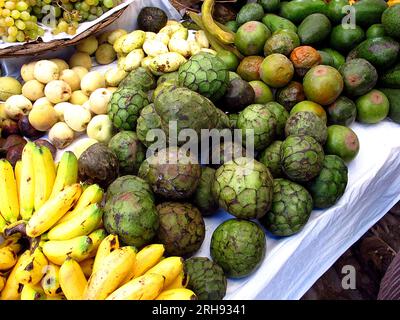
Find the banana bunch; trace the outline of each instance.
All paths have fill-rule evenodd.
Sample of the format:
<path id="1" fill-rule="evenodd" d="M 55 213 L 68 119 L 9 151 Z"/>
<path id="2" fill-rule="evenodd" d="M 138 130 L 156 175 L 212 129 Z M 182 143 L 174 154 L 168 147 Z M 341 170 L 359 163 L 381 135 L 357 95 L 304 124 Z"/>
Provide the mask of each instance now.
<path id="1" fill-rule="evenodd" d="M 0 193 L 2 197 L 0 204 L 0 225 L 4 240 L 0 245 L 0 300 L 54 300 L 58 299 L 79 300 L 113 300 L 196 299 L 195 293 L 185 288 L 187 283 L 183 268 L 183 260 L 179 257 L 163 257 L 165 249 L 162 244 L 150 244 L 139 251 L 131 246 L 121 246 L 117 235 L 107 233 L 103 227 L 102 220 L 103 211 L 100 204 L 104 195 L 103 190 L 96 184 L 84 186 L 78 182 L 78 168 L 77 159 L 73 153 L 65 152 L 56 166 L 49 149 L 28 142 L 23 151 L 21 161 L 17 163 L 14 170 L 8 160 L 0 160 Z"/>
<path id="2" fill-rule="evenodd" d="M 121 246 L 117 235 L 110 234 L 102 240 L 93 259 L 87 259 L 80 262 L 72 258 L 66 259 L 60 267 L 59 278 L 61 289 L 67 299 L 74 300 L 143 300 L 166 299 L 192 299 L 196 297 L 193 292 L 185 288 L 186 283 L 184 275 L 182 258 L 178 257 L 162 258 L 165 250 L 163 244 L 156 244 L 148 245 L 138 252 L 132 246 Z M 89 275 L 84 269 L 89 270 Z"/>

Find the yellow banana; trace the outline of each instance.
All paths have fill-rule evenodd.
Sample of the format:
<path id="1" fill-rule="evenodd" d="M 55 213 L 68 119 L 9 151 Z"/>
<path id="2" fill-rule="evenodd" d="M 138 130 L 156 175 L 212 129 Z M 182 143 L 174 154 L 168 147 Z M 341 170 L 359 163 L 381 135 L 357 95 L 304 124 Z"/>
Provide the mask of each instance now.
<path id="1" fill-rule="evenodd" d="M 92 274 L 88 281 L 84 296 L 84 299 L 89 300 L 103 300 L 116 290 L 132 268 L 135 262 L 136 250 L 130 246 L 126 246 L 114 250 L 102 260 L 97 271 Z"/>
<path id="2" fill-rule="evenodd" d="M 0 273 L 0 292 L 2 291 L 4 287 L 6 282 L 6 278 L 2 275 Z"/>
<path id="3" fill-rule="evenodd" d="M 24 263 L 30 256 L 30 251 L 26 250 L 19 258 L 16 264 L 13 268 L 8 277 L 5 285 L 3 289 L 0 294 L 0 300 L 19 300 L 21 295 L 21 291 L 22 291 L 24 285 L 18 282 L 16 278 L 16 272 L 20 265 Z"/>
<path id="4" fill-rule="evenodd" d="M 92 241 L 92 248 L 91 248 L 89 253 L 88 254 L 88 258 L 96 257 L 95 256 L 98 250 L 100 243 L 106 238 L 107 234 L 107 233 L 104 228 L 99 228 L 101 229 L 98 229 L 89 234 L 88 236 Z"/>
<path id="5" fill-rule="evenodd" d="M 93 243 L 92 239 L 88 236 L 81 236 L 68 240 L 49 240 L 43 244 L 43 252 L 49 261 L 53 263 L 58 265 L 62 265 L 65 260 L 70 257 L 79 262 L 85 260 L 89 255 L 93 247 Z"/>
<path id="6" fill-rule="evenodd" d="M 71 185 L 77 183 L 78 179 L 78 161 L 74 153 L 70 151 L 64 152 L 58 165 L 57 172 L 53 187 L 52 192 L 50 196 L 50 199 L 58 195 L 66 186 Z"/>
<path id="7" fill-rule="evenodd" d="M 49 240 L 66 240 L 71 239 L 78 236 L 87 235 L 93 231 L 98 225 L 102 218 L 103 212 L 99 204 L 93 204 L 88 206 L 72 219 L 64 222 L 55 226 L 48 232 L 48 236 Z"/>
<path id="8" fill-rule="evenodd" d="M 49 263 L 47 267 L 46 268 L 46 272 L 43 278 L 42 279 L 41 284 L 45 294 L 48 296 L 54 297 L 58 296 L 63 293 L 62 292 L 60 285 L 59 272 L 60 268 L 59 266 L 52 263 Z"/>
<path id="9" fill-rule="evenodd" d="M 77 183 L 72 185 L 67 186 L 58 194 L 54 197 L 50 199 L 37 211 L 33 214 L 31 218 L 28 222 L 26 228 L 26 232 L 29 237 L 36 237 L 47 231 L 74 205 L 79 198 L 81 194 L 81 185 Z"/>
<path id="10" fill-rule="evenodd" d="M 79 263 L 82 270 L 86 278 L 89 278 L 92 273 L 93 269 L 94 262 L 94 258 L 88 258 Z"/>
<path id="11" fill-rule="evenodd" d="M 7 270 L 11 268 L 16 264 L 17 260 L 17 256 L 15 252 L 9 247 L 5 247 L 0 249 L 0 270 L 2 271 Z"/>
<path id="12" fill-rule="evenodd" d="M 21 300 L 46 300 L 46 295 L 43 290 L 39 285 L 24 285 L 24 286 L 21 292 Z"/>
<path id="13" fill-rule="evenodd" d="M 25 146 L 23 150 L 22 155 L 20 186 L 19 194 L 20 212 L 22 219 L 27 220 L 32 216 L 34 209 L 35 185 L 34 173 L 33 164 L 33 156 L 34 150 L 36 146 L 33 142 L 28 142 Z"/>
<path id="14" fill-rule="evenodd" d="M 20 283 L 27 285 L 33 285 L 38 284 L 43 277 L 45 273 L 48 262 L 42 251 L 41 247 L 37 247 L 31 255 L 30 253 L 30 257 L 23 262 L 18 268 L 15 274 L 16 280 Z"/>
<path id="15" fill-rule="evenodd" d="M 98 271 L 100 265 L 106 256 L 107 256 L 113 251 L 118 248 L 119 248 L 119 240 L 117 235 L 111 234 L 104 239 L 103 239 L 98 248 L 95 258 L 93 266 L 93 273 L 97 271 Z"/>
<path id="16" fill-rule="evenodd" d="M 0 193 L 1 197 L 0 206 L 0 211 L 2 216 L 8 223 L 12 223 L 18 220 L 19 213 L 19 202 L 18 197 L 17 186 L 12 166 L 8 161 L 4 159 L 0 159 Z"/>
<path id="17" fill-rule="evenodd" d="M 79 264 L 74 260 L 69 258 L 61 265 L 59 274 L 60 276 L 60 283 L 62 290 L 64 294 L 68 300 L 82 300 L 83 294 L 87 285 L 87 281 L 85 276 Z"/>
<path id="18" fill-rule="evenodd" d="M 18 160 L 15 165 L 14 170 L 15 177 L 16 181 L 18 197 L 19 200 L 20 185 L 21 179 L 21 175 L 22 161 L 20 160 Z"/>
<path id="19" fill-rule="evenodd" d="M 165 250 L 164 245 L 160 244 L 152 244 L 145 247 L 138 252 L 136 256 L 136 262 L 132 270 L 124 281 L 123 283 L 126 283 L 132 279 L 138 277 L 142 275 L 147 271 L 158 263 L 161 259 L 163 255 Z"/>
<path id="20" fill-rule="evenodd" d="M 7 226 L 7 222 L 2 216 L 0 212 L 0 234 L 4 232 L 3 231 Z"/>
<path id="21" fill-rule="evenodd" d="M 17 236 L 12 236 L 9 238 L 5 239 L 1 245 L 0 246 L 0 270 L 4 271 L 9 269 L 13 267 L 16 263 L 18 259 L 17 255 L 21 248 L 21 246 L 19 243 L 20 238 L 19 235 Z"/>
<path id="22" fill-rule="evenodd" d="M 187 286 L 188 282 L 188 278 L 186 277 L 184 272 L 182 271 L 168 286 L 164 288 L 164 291 L 172 289 L 184 288 Z"/>
<path id="23" fill-rule="evenodd" d="M 55 179 L 55 169 L 53 157 L 50 151 L 47 147 L 41 146 L 42 147 L 36 146 L 33 152 L 33 163 L 35 182 L 34 209 L 37 211 L 49 198 L 52 192 L 53 187 Z"/>
<path id="24" fill-rule="evenodd" d="M 225 31 L 219 26 L 217 24 L 214 20 L 212 14 L 215 4 L 215 0 L 205 0 L 202 5 L 201 9 L 202 19 L 204 25 L 207 30 L 220 41 L 225 44 L 234 44 L 235 37 L 233 33 Z"/>
<path id="25" fill-rule="evenodd" d="M 146 272 L 145 274 L 154 273 L 159 274 L 165 277 L 165 287 L 168 287 L 183 270 L 183 259 L 180 257 L 172 256 L 174 257 L 169 257 L 162 260 L 157 264 Z"/>
<path id="26" fill-rule="evenodd" d="M 71 219 L 80 214 L 81 211 L 90 205 L 97 203 L 100 203 L 103 197 L 104 192 L 103 191 L 97 184 L 94 184 L 87 187 L 83 191 L 75 207 L 70 211 L 63 216 L 57 223 L 58 224 L 62 223 Z"/>
<path id="27" fill-rule="evenodd" d="M 197 300 L 197 297 L 194 292 L 188 289 L 184 288 L 180 288 L 176 289 L 173 289 L 164 291 L 155 299 L 158 300 Z"/>
<path id="28" fill-rule="evenodd" d="M 161 292 L 163 288 L 164 284 L 164 277 L 158 274 L 145 274 L 130 281 L 119 288 L 110 295 L 106 300 L 154 300 Z"/>

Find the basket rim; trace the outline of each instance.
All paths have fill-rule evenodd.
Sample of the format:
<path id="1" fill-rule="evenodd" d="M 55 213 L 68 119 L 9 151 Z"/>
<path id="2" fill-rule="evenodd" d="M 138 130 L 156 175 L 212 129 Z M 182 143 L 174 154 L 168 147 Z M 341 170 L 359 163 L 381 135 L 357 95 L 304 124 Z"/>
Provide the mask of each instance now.
<path id="1" fill-rule="evenodd" d="M 31 42 L 27 42 L 20 45 L 17 45 L 6 48 L 0 49 L 0 58 L 8 58 L 31 55 L 35 56 L 44 53 L 48 51 L 55 51 L 62 47 L 66 47 L 71 46 L 75 44 L 85 38 L 100 31 L 108 26 L 120 17 L 125 10 L 129 6 L 124 6 L 126 7 L 121 8 L 103 20 L 93 25 L 83 32 L 71 39 L 60 39 L 52 40 L 48 42 L 44 42 L 40 40 L 36 40 Z"/>

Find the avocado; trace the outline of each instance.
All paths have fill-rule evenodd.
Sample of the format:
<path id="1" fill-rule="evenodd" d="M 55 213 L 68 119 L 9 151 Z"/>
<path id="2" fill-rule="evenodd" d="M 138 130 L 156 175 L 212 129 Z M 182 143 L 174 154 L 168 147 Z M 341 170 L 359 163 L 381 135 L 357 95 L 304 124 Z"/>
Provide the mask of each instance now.
<path id="1" fill-rule="evenodd" d="M 327 7 L 326 3 L 322 0 L 295 0 L 287 2 L 281 2 L 280 11 L 279 15 L 295 23 L 299 23 L 305 19 L 308 16 L 315 13 L 324 13 L 327 11 Z"/>
<path id="2" fill-rule="evenodd" d="M 263 18 L 262 21 L 269 29 L 272 33 L 273 33 L 279 30 L 285 29 L 290 30 L 294 32 L 297 32 L 297 28 L 295 24 L 289 20 L 274 14 L 267 13 Z"/>
<path id="3" fill-rule="evenodd" d="M 378 78 L 378 74 L 376 69 L 371 63 L 364 59 L 358 58 L 349 61 L 342 65 L 339 70 L 343 78 L 345 91 L 351 96 L 357 96 L 362 95 L 366 93 L 372 89 L 376 85 Z"/>
<path id="4" fill-rule="evenodd" d="M 264 47 L 264 55 L 267 56 L 274 53 L 280 53 L 287 56 L 297 47 L 300 46 L 300 40 L 297 34 L 290 30 L 281 30 L 275 32 L 270 38 L 266 40 Z"/>
<path id="5" fill-rule="evenodd" d="M 378 90 L 374 89 L 362 96 L 361 96 L 356 100 L 357 114 L 357 119 L 359 122 L 371 124 L 377 123 L 381 121 L 387 117 L 389 112 L 389 101 L 385 94 Z"/>
<path id="6" fill-rule="evenodd" d="M 356 58 L 362 58 L 367 60 L 377 68 L 387 68 L 391 66 L 396 62 L 400 49 L 400 44 L 392 38 L 388 37 L 378 37 L 364 40 L 348 54 L 347 61 Z"/>
<path id="7" fill-rule="evenodd" d="M 390 108 L 388 117 L 389 116 L 395 123 L 400 123 L 400 89 L 382 88 L 378 89 L 385 94 L 389 101 L 389 108 Z"/>
<path id="8" fill-rule="evenodd" d="M 236 71 L 237 68 L 239 64 L 239 60 L 237 56 L 233 53 L 231 51 L 225 50 L 219 50 L 216 56 L 220 58 L 224 63 L 229 71 Z"/>
<path id="9" fill-rule="evenodd" d="M 237 48 L 242 54 L 246 56 L 257 55 L 262 53 L 264 45 L 266 41 L 271 35 L 271 33 L 267 26 L 260 22 L 256 21 L 249 21 L 240 26 L 236 34 L 234 43 Z"/>
<path id="10" fill-rule="evenodd" d="M 240 63 L 236 71 L 239 76 L 244 80 L 247 81 L 260 80 L 260 76 L 259 69 L 260 71 L 260 66 L 264 59 L 264 57 L 258 56 L 246 56 Z"/>
<path id="11" fill-rule="evenodd" d="M 347 0 L 330 0 L 327 6 L 327 11 L 326 13 L 329 19 L 334 23 L 340 23 L 345 15 L 347 13 L 343 13 L 342 10 L 344 6 L 348 6 L 349 4 Z"/>
<path id="12" fill-rule="evenodd" d="M 344 96 L 340 96 L 336 101 L 327 108 L 329 124 L 334 124 L 346 126 L 350 126 L 354 121 L 357 115 L 357 111 L 355 103 L 350 99 Z"/>
<path id="13" fill-rule="evenodd" d="M 241 79 L 235 79 L 230 82 L 226 92 L 222 99 L 219 105 L 222 110 L 227 111 L 234 113 L 242 110 L 246 107 L 254 102 L 255 97 L 255 93 L 251 85 L 247 82 Z"/>
<path id="14" fill-rule="evenodd" d="M 331 24 L 328 18 L 323 14 L 319 13 L 315 13 L 306 17 L 301 23 L 298 28 L 298 34 L 302 44 L 306 44 L 308 45 L 321 42 L 330 34 L 331 30 Z"/>
<path id="15" fill-rule="evenodd" d="M 325 65 L 334 66 L 334 61 L 332 56 L 327 52 L 320 50 L 318 50 L 319 55 L 320 53 L 321 59 L 321 64 Z"/>
<path id="16" fill-rule="evenodd" d="M 367 29 L 366 34 L 366 38 L 371 38 L 382 37 L 387 36 L 383 24 L 373 24 Z"/>
<path id="17" fill-rule="evenodd" d="M 330 37 L 330 43 L 331 47 L 339 51 L 347 53 L 349 51 L 364 40 L 365 34 L 362 28 L 358 26 L 355 27 L 355 29 L 345 29 L 342 24 L 334 27 L 332 30 Z"/>
<path id="18" fill-rule="evenodd" d="M 398 39 L 396 40 L 400 40 L 400 4 L 396 4 L 396 5 L 390 7 L 385 10 L 382 15 L 381 20 L 387 34 L 392 37 Z"/>
<path id="19" fill-rule="evenodd" d="M 280 2 L 280 0 L 258 0 L 257 2 L 262 6 L 265 12 L 275 12 L 279 10 Z"/>
<path id="20" fill-rule="evenodd" d="M 159 8 L 155 7 L 144 7 L 139 13 L 137 20 L 138 25 L 139 29 L 148 32 L 153 32 L 157 33 L 167 24 L 168 18 L 165 12 Z"/>
<path id="21" fill-rule="evenodd" d="M 230 20 L 232 21 L 228 21 L 225 25 L 228 29 L 235 33 L 236 33 L 239 27 L 239 24 L 234 20 Z"/>
<path id="22" fill-rule="evenodd" d="M 330 48 L 325 48 L 320 50 L 327 53 L 332 57 L 333 61 L 333 65 L 332 66 L 337 69 L 339 69 L 341 65 L 343 65 L 345 62 L 345 58 L 342 54 L 335 50 Z"/>
<path id="23" fill-rule="evenodd" d="M 259 21 L 263 18 L 264 14 L 264 10 L 262 6 L 260 4 L 256 3 L 247 3 L 241 8 L 236 17 L 236 21 L 240 27 L 244 23 L 251 21 Z"/>
<path id="24" fill-rule="evenodd" d="M 391 88 L 400 89 L 400 63 L 399 63 L 392 68 L 386 71 L 380 76 L 379 80 L 381 85 L 385 87 Z"/>
<path id="25" fill-rule="evenodd" d="M 388 6 L 385 0 L 361 0 L 356 2 L 353 6 L 355 10 L 356 20 L 357 24 L 363 27 L 367 27 L 373 24 L 380 23 L 382 14 Z"/>

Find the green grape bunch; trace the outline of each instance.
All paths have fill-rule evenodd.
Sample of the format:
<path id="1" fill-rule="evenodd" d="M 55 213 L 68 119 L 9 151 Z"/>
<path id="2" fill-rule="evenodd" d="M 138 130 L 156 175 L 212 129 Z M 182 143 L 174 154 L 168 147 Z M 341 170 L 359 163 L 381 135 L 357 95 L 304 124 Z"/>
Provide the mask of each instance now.
<path id="1" fill-rule="evenodd" d="M 54 35 L 62 33 L 66 33 L 70 35 L 76 34 L 79 24 L 86 21 L 93 21 L 109 10 L 120 4 L 123 0 L 22 0 L 0 0 L 0 35 L 3 42 L 24 42 L 36 40 L 44 35 L 45 31 L 44 26 L 49 27 Z"/>

